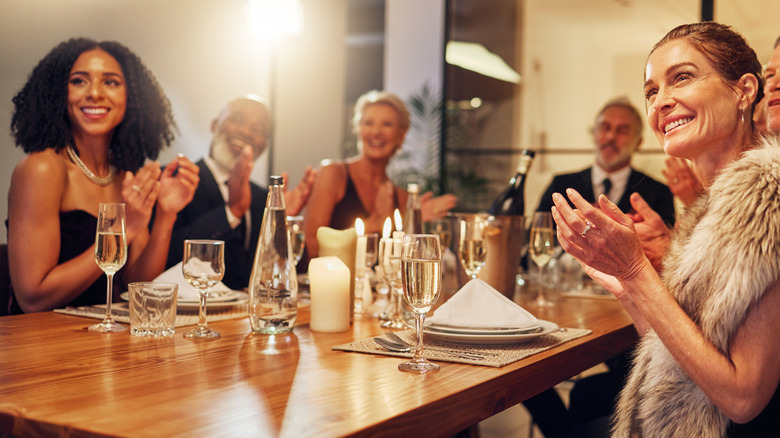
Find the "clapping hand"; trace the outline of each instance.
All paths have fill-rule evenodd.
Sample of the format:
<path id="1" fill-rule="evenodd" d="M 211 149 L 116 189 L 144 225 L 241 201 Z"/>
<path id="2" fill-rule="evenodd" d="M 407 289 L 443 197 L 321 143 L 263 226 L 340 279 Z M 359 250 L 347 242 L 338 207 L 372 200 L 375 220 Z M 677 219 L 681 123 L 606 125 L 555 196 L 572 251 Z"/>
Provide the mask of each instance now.
<path id="1" fill-rule="evenodd" d="M 250 178 L 254 163 L 251 148 L 247 147 L 241 153 L 241 155 L 234 166 L 227 181 L 228 191 L 228 206 L 233 214 L 239 218 L 243 217 L 251 205 L 252 198 L 251 191 Z"/>
<path id="2" fill-rule="evenodd" d="M 445 194 L 434 198 L 432 192 L 427 192 L 420 197 L 421 205 L 421 213 L 423 222 L 431 221 L 440 218 L 445 217 L 450 210 L 456 206 L 458 200 L 456 196 L 451 194 Z"/>
<path id="3" fill-rule="evenodd" d="M 307 166 L 303 177 L 293 190 L 285 190 L 284 194 L 287 214 L 293 216 L 297 216 L 305 206 L 309 198 L 317 173 L 311 166 Z M 284 188 L 288 187 L 288 175 L 285 171 L 281 173 L 285 183 Z"/>
<path id="4" fill-rule="evenodd" d="M 193 198 L 194 194 L 199 182 L 199 168 L 182 154 L 179 154 L 164 170 L 160 178 L 160 190 L 158 200 L 158 208 L 167 213 L 177 213 L 183 209 Z"/>
<path id="5" fill-rule="evenodd" d="M 147 227 L 152 214 L 152 210 L 157 200 L 161 188 L 161 184 L 158 180 L 161 173 L 159 163 L 154 162 L 150 162 L 146 164 L 134 174 L 129 171 L 126 172 L 122 185 L 122 195 L 123 201 L 126 205 L 126 233 L 128 243 L 131 243 L 137 235 Z"/>
<path id="6" fill-rule="evenodd" d="M 665 161 L 665 166 L 662 172 L 667 181 L 668 186 L 671 192 L 683 202 L 687 206 L 692 204 L 704 190 L 702 185 L 698 178 L 688 164 L 686 160 L 674 157 L 668 157 Z"/>
<path id="7" fill-rule="evenodd" d="M 627 215 L 633 220 L 636 232 L 644 252 L 656 271 L 660 272 L 662 265 L 662 259 L 668 249 L 671 238 L 671 231 L 666 225 L 659 215 L 654 211 L 638 193 L 633 193 L 630 198 L 631 203 L 635 212 Z"/>

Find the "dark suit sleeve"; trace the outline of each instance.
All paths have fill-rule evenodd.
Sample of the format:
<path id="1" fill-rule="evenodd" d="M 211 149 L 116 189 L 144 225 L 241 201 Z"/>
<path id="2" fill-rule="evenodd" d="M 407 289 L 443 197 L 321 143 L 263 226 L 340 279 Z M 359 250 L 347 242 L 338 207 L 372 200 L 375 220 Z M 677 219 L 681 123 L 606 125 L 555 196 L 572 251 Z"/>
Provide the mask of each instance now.
<path id="1" fill-rule="evenodd" d="M 627 192 L 638 192 L 652 209 L 657 212 L 662 219 L 668 226 L 673 227 L 675 223 L 675 214 L 674 197 L 669 188 L 665 185 L 640 172 L 635 172 L 640 179 L 633 186 L 627 188 Z"/>
<path id="2" fill-rule="evenodd" d="M 552 196 L 555 192 L 554 185 L 553 181 L 547 188 L 541 198 L 538 206 L 536 210 L 538 212 L 550 212 L 552 207 L 554 204 L 552 200 Z"/>
<path id="3" fill-rule="evenodd" d="M 211 208 L 204 208 L 203 203 L 199 206 L 196 202 L 198 198 L 194 198 L 190 205 L 181 211 L 178 216 L 172 232 L 168 261 L 167 266 L 172 266 L 181 261 L 183 254 L 183 242 L 187 239 L 203 239 L 226 240 L 225 237 L 234 231 L 228 222 L 224 204 Z"/>
<path id="4" fill-rule="evenodd" d="M 225 240 L 234 230 L 230 227 L 225 209 L 225 204 L 216 182 L 205 164 L 201 159 L 197 164 L 200 169 L 200 181 L 191 202 L 179 212 L 172 233 L 167 263 L 167 267 L 171 267 L 182 260 L 183 252 L 183 243 L 185 239 L 204 239 Z"/>

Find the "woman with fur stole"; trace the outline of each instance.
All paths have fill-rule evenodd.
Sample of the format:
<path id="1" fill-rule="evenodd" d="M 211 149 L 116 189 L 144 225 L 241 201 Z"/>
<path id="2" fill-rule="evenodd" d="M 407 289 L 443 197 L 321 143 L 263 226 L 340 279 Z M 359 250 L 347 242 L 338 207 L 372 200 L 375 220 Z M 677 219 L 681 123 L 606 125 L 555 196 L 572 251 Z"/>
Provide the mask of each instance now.
<path id="1" fill-rule="evenodd" d="M 636 231 L 641 226 L 642 198 L 632 198 L 639 217 L 627 217 L 603 195 L 593 207 L 571 188 L 565 193 L 578 209 L 571 209 L 562 194 L 554 194 L 553 213 L 561 246 L 580 261 L 588 274 L 620 300 L 642 338 L 613 419 L 614 437 L 681 437 L 780 436 L 780 397 L 777 390 L 780 379 L 780 317 L 780 194 L 780 141 L 777 137 L 758 138 L 752 122 L 753 109 L 763 96 L 761 66 L 755 54 L 742 37 L 727 26 L 710 22 L 678 26 L 655 45 L 647 59 L 644 84 L 648 123 L 668 155 L 690 160 L 706 192 L 689 208 L 675 230 L 660 276 L 646 257 Z"/>

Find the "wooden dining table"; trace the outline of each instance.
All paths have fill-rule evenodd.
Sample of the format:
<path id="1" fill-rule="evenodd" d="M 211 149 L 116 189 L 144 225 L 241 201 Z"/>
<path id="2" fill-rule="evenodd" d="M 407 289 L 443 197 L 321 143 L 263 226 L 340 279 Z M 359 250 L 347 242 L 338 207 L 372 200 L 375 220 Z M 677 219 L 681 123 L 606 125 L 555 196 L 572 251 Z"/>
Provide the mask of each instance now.
<path id="1" fill-rule="evenodd" d="M 395 436 L 448 436 L 467 428 L 597 364 L 630 346 L 638 338 L 629 318 L 614 299 L 563 298 L 552 308 L 532 309 L 536 316 L 564 327 L 590 329 L 592 333 L 500 368 L 441 362 L 441 370 L 424 376 L 397 371 L 400 358 L 332 350 L 333 346 L 384 333 L 375 318 L 356 319 L 349 331 L 341 333 L 314 333 L 308 326 L 308 309 L 302 308 L 292 334 L 271 336 L 252 333 L 248 318 L 220 321 L 209 324 L 223 335 L 215 340 L 186 340 L 180 331 L 168 338 L 140 338 L 125 333 L 105 334 L 86 331 L 91 319 L 49 312 L 0 317 L 0 435 L 43 436 L 245 436 L 278 437 Z"/>

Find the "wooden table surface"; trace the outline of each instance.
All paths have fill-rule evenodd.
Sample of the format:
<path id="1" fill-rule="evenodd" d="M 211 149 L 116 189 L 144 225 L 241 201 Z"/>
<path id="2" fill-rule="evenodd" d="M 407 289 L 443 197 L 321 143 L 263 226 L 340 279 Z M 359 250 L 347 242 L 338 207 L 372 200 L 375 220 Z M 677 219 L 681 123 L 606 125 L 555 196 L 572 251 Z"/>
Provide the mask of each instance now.
<path id="1" fill-rule="evenodd" d="M 594 333 L 501 368 L 439 362 L 441 371 L 426 376 L 398 372 L 399 358 L 330 350 L 332 346 L 383 333 L 375 319 L 357 320 L 349 332 L 332 334 L 310 331 L 307 310 L 301 312 L 293 335 L 279 336 L 252 335 L 247 318 L 211 323 L 222 335 L 221 339 L 200 341 L 184 339 L 180 328 L 173 338 L 150 339 L 121 334 L 102 334 L 85 331 L 92 320 L 49 312 L 0 318 L 0 435 L 143 436 L 320 436 L 445 436 L 462 430 L 607 359 L 635 342 L 636 334 L 627 316 L 615 300 L 564 298 L 552 309 L 535 312 L 536 316 L 566 327 L 590 328 Z"/>

